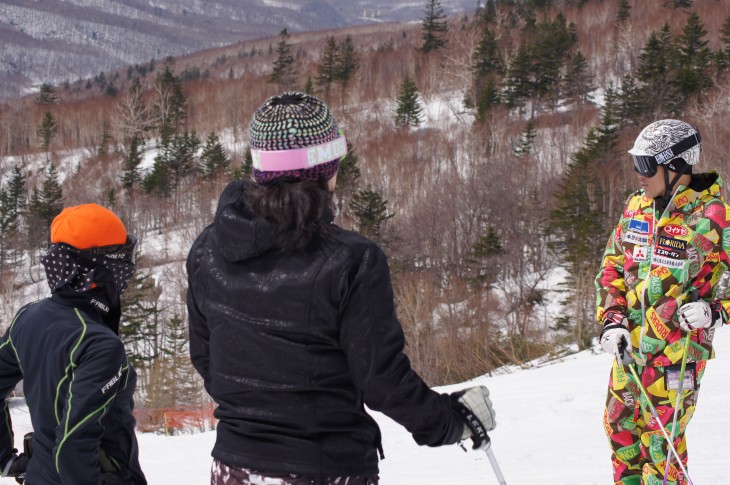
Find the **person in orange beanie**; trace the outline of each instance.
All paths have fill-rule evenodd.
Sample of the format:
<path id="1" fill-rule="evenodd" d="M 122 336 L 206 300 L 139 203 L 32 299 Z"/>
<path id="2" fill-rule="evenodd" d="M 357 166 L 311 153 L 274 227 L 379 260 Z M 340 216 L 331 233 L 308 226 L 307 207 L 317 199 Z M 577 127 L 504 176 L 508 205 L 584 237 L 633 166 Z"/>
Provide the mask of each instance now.
<path id="1" fill-rule="evenodd" d="M 96 203 L 65 208 L 51 223 L 49 250 L 42 259 L 51 293 L 50 297 L 27 305 L 20 309 L 0 342 L 0 408 L 4 410 L 5 418 L 0 424 L 0 470 L 3 476 L 14 476 L 19 483 L 26 481 L 34 485 L 90 485 L 147 484 L 139 463 L 134 418 L 132 414 L 136 374 L 129 362 L 118 332 L 121 312 L 121 295 L 135 269 L 134 253 L 136 241 L 116 214 Z M 14 446 L 13 430 L 5 399 L 21 379 L 34 430 L 26 439 L 23 453 L 18 454 Z"/>

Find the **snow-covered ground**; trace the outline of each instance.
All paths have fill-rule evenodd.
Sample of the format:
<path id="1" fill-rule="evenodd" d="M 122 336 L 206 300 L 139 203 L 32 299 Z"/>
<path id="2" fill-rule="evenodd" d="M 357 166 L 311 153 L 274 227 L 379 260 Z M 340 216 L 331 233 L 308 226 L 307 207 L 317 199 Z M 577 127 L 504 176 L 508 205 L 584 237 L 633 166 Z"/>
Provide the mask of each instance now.
<path id="1" fill-rule="evenodd" d="M 542 483 L 557 485 L 611 484 L 611 470 L 607 441 L 602 428 L 601 419 L 610 364 L 610 356 L 587 351 L 541 367 L 490 377 L 480 377 L 470 382 L 439 388 L 445 392 L 476 384 L 486 384 L 491 391 L 499 425 L 491 434 L 494 452 L 509 485 L 534 485 Z M 383 415 L 374 413 L 382 429 L 386 459 L 381 462 L 381 484 L 386 485 L 422 485 L 433 484 L 484 485 L 498 483 L 484 452 L 464 451 L 456 446 L 429 448 L 417 446 L 405 430 Z M 718 358 L 710 363 L 704 378 L 698 409 L 688 429 L 690 460 L 689 473 L 695 485 L 730 485 L 730 415 L 727 411 L 730 393 L 730 328 L 723 328 L 716 336 Z M 170 437 L 151 434 L 139 434 L 142 466 L 151 485 L 199 485 L 209 483 L 210 451 L 214 441 L 214 432 Z M 30 428 L 27 410 L 18 408 L 12 412 L 17 438 Z M 10 479 L 0 479 L 0 483 L 10 483 Z"/>

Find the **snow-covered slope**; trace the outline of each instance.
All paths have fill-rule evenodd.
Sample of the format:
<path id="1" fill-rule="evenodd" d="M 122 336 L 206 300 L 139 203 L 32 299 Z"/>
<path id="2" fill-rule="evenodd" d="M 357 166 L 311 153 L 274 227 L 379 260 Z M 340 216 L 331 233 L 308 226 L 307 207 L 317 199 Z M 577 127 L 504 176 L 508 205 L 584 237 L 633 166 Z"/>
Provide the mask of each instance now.
<path id="1" fill-rule="evenodd" d="M 439 388 L 445 392 L 476 384 L 485 384 L 491 389 L 499 426 L 491 433 L 493 450 L 509 485 L 534 485 L 544 483 L 555 485 L 603 485 L 611 483 L 611 468 L 607 443 L 601 423 L 603 405 L 610 364 L 610 356 L 586 351 L 555 363 L 492 377 L 480 377 L 470 382 Z M 386 459 L 381 462 L 381 484 L 386 485 L 485 485 L 498 483 L 484 452 L 464 451 L 456 446 L 432 448 L 418 447 L 405 430 L 383 415 L 374 413 L 382 429 Z M 702 384 L 702 396 L 695 416 L 688 429 L 690 460 L 689 473 L 695 485 L 730 485 L 730 461 L 726 452 L 730 447 L 730 415 L 726 411 L 730 395 L 730 329 L 724 327 L 716 336 L 718 358 L 710 363 Z M 210 452 L 215 438 L 214 432 L 170 437 L 149 434 L 139 434 L 142 464 L 151 485 L 196 485 L 209 483 Z M 18 440 L 30 426 L 26 408 L 17 408 L 12 411 Z M 15 483 L 8 479 L 0 479 L 0 483 Z"/>

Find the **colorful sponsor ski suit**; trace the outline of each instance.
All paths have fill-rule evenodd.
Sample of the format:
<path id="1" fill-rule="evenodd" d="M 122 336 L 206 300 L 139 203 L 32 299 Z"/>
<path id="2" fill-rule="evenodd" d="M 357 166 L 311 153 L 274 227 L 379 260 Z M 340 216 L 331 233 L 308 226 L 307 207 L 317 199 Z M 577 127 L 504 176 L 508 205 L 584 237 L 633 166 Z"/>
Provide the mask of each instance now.
<path id="1" fill-rule="evenodd" d="M 677 308 L 695 296 L 711 303 L 726 324 L 730 306 L 727 291 L 727 270 L 730 265 L 730 213 L 720 193 L 722 181 L 716 172 L 694 175 L 688 187 L 679 185 L 666 209 L 658 211 L 654 200 L 644 196 L 641 191 L 630 196 L 619 221 L 608 242 L 597 279 L 597 320 L 602 323 L 606 312 L 613 311 L 627 317 L 638 374 L 670 436 L 677 391 L 667 389 L 665 379 L 668 369 L 681 364 L 684 348 L 684 335 L 677 320 Z M 625 485 L 654 484 L 663 482 L 668 446 L 645 402 L 641 405 L 641 394 L 627 367 L 613 362 L 603 426 L 611 443 L 615 483 Z M 696 370 L 696 380 L 699 385 L 707 360 L 715 357 L 712 345 L 715 329 L 702 329 L 692 332 L 687 359 Z M 687 454 L 684 431 L 695 409 L 697 390 L 686 389 L 679 409 L 674 444 L 686 467 Z M 675 463 L 671 463 L 668 483 L 685 483 Z"/>

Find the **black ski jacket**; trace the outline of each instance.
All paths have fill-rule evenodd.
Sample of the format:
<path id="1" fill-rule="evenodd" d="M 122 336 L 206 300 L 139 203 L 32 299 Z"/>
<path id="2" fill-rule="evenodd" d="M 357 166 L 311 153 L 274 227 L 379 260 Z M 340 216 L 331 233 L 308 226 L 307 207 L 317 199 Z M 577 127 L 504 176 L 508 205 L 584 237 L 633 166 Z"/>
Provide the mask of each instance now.
<path id="1" fill-rule="evenodd" d="M 192 246 L 187 263 L 189 286 L 187 297 L 190 322 L 190 352 L 193 364 L 204 379 L 206 389 L 216 402 L 217 438 L 212 455 L 226 464 L 272 473 L 291 473 L 309 476 L 368 476 L 378 474 L 379 428 L 363 406 L 382 412 L 408 429 L 419 444 L 434 446 L 458 442 L 464 426 L 452 407 L 449 395 L 433 392 L 414 371 L 403 351 L 405 338 L 396 317 L 386 256 L 375 243 L 352 232 L 335 227 L 334 235 L 314 239 L 306 249 L 298 252 L 282 252 L 274 247 L 274 226 L 256 217 L 245 195 L 249 182 L 232 182 L 221 195 L 215 221 L 203 231 Z"/>
<path id="2" fill-rule="evenodd" d="M 49 298 L 27 305 L 20 310 L 0 342 L 0 409 L 3 415 L 0 425 L 0 464 L 4 468 L 13 453 L 13 431 L 6 398 L 21 379 L 34 430 L 32 447 L 33 454 L 27 468 L 26 483 L 33 485 L 98 485 L 102 483 L 99 455 L 100 447 L 105 451 L 125 484 L 147 484 L 138 462 L 138 447 L 134 431 L 135 420 L 132 414 L 136 374 L 129 364 L 120 338 L 103 322 L 109 308 L 105 299 L 95 292 L 81 293 L 66 289 L 57 291 Z"/>

